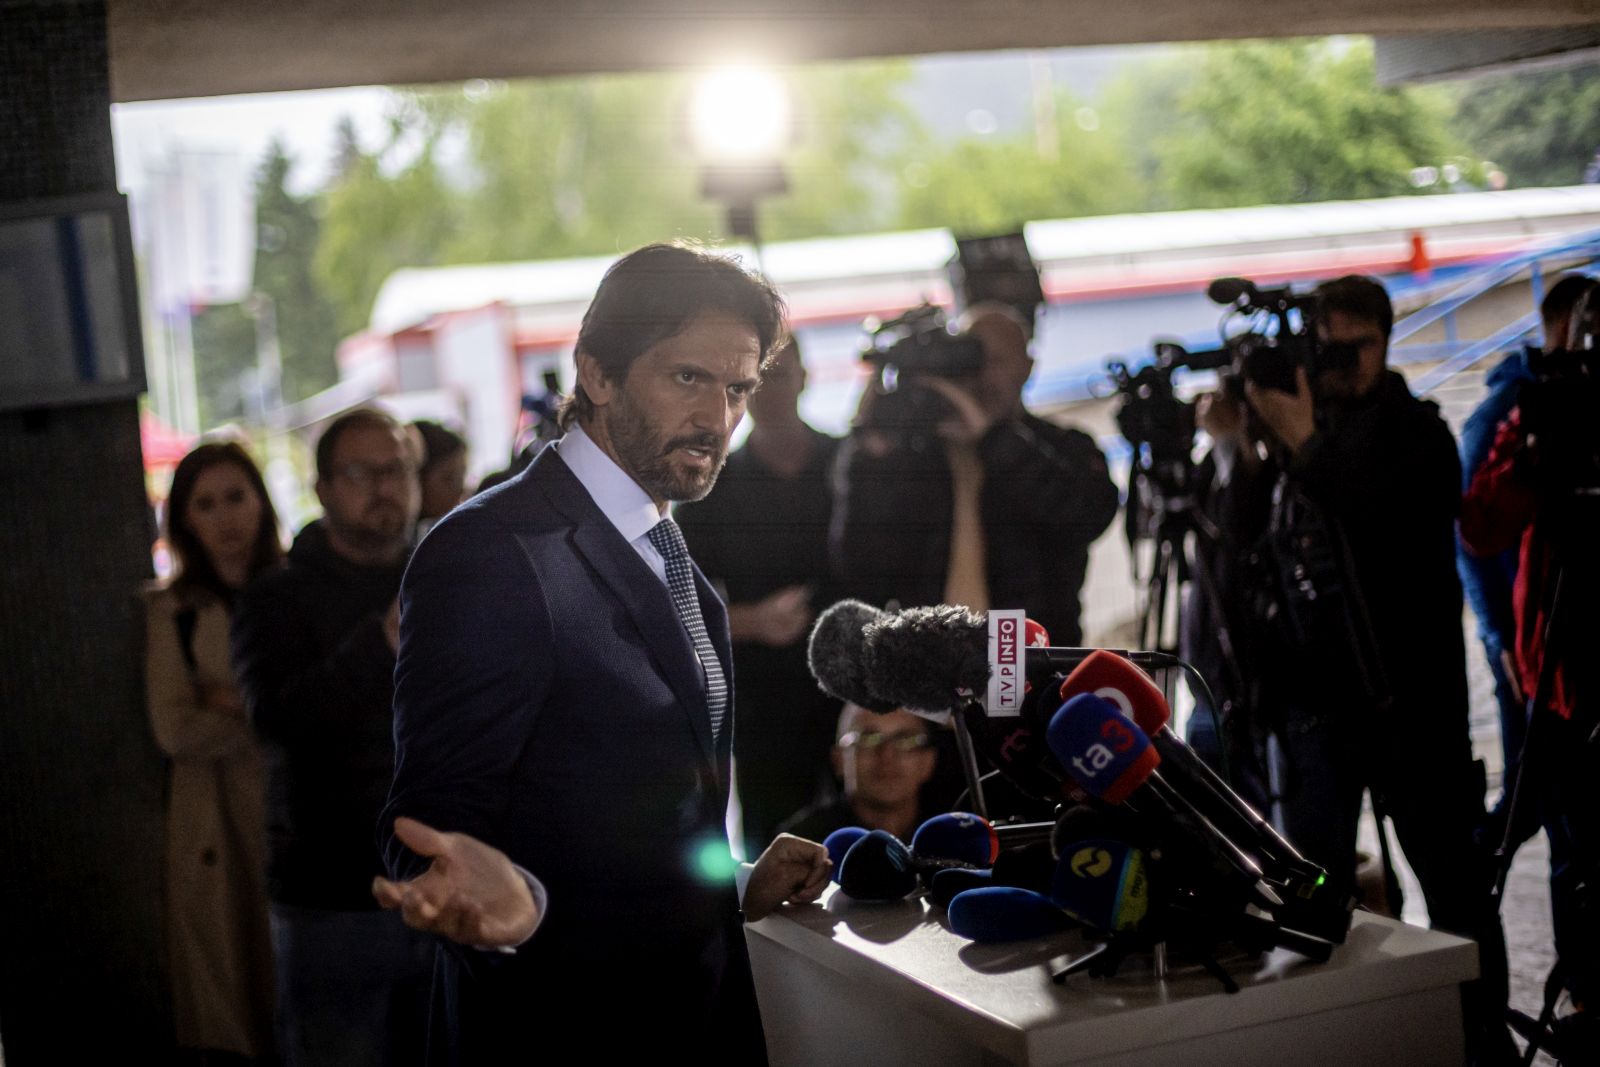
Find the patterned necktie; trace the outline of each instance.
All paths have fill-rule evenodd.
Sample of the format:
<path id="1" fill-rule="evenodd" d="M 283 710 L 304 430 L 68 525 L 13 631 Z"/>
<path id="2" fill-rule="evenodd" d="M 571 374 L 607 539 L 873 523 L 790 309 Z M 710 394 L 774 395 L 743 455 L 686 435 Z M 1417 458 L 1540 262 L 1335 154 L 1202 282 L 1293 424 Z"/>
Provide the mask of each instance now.
<path id="1" fill-rule="evenodd" d="M 668 517 L 648 531 L 650 541 L 664 559 L 668 586 L 677 613 L 691 639 L 704 673 L 713 739 L 719 737 L 728 702 L 728 689 L 721 665 L 709 637 L 700 608 L 689 555 L 680 528 Z"/>

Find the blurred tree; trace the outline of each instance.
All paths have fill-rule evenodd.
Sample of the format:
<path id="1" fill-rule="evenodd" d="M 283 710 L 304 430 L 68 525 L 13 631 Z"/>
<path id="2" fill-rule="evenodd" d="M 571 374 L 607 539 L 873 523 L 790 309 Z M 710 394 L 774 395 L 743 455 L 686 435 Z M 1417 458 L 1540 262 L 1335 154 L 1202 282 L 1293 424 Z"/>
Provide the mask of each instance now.
<path id="1" fill-rule="evenodd" d="M 281 355 L 283 401 L 293 403 L 333 384 L 336 378 L 335 352 L 340 336 L 333 305 L 314 272 L 313 265 L 321 229 L 315 198 L 296 198 L 286 186 L 294 162 L 276 139 L 269 147 L 256 175 L 257 247 L 254 270 L 254 289 L 273 301 Z"/>
<path id="2" fill-rule="evenodd" d="M 443 180 L 433 152 L 444 129 L 431 125 L 414 111 L 402 108 L 391 116 L 389 141 L 381 151 L 370 154 L 351 141 L 341 147 L 342 176 L 325 193 L 325 215 L 313 260 L 314 276 L 335 309 L 336 333 L 342 338 L 365 327 L 381 283 L 397 269 L 439 264 L 454 229 L 458 206 L 454 193 Z M 387 174 L 384 161 L 398 161 Z"/>
<path id="3" fill-rule="evenodd" d="M 1130 71 L 1108 95 L 1111 124 L 1128 145 L 1135 170 L 1153 175 L 1152 206 L 1175 208 L 1245 206 L 1401 195 L 1418 191 L 1409 180 L 1413 168 L 1440 165 L 1458 155 L 1448 129 L 1446 95 L 1436 90 L 1378 88 L 1371 44 L 1364 38 L 1232 43 L 1206 46 L 1147 71 Z"/>
<path id="4" fill-rule="evenodd" d="M 630 74 L 503 83 L 473 82 L 460 89 L 397 92 L 387 143 L 375 153 L 363 151 L 348 128 L 340 135 L 337 175 L 327 194 L 325 229 L 316 257 L 317 275 L 338 308 L 339 333 L 347 334 L 365 325 L 382 280 L 399 267 L 612 254 L 644 243 L 681 237 L 717 239 L 725 235 L 722 211 L 699 196 L 700 168 L 689 141 L 687 123 L 688 76 L 676 74 Z M 794 149 L 786 157 L 792 191 L 761 205 L 762 237 L 780 239 L 885 228 L 893 222 L 893 156 L 917 134 L 916 120 L 896 95 L 910 65 L 895 61 L 812 67 L 792 74 L 800 128 Z"/>
<path id="5" fill-rule="evenodd" d="M 1584 180 L 1584 171 L 1600 151 L 1600 63 L 1565 69 L 1525 71 L 1477 79 L 1468 84 L 1461 96 L 1454 124 L 1459 135 L 1478 153 L 1498 165 L 1513 186 L 1574 185 Z"/>
<path id="6" fill-rule="evenodd" d="M 906 60 L 878 60 L 807 67 L 794 72 L 790 82 L 796 101 L 796 144 L 785 158 L 791 192 L 763 204 L 760 215 L 763 238 L 772 240 L 881 231 L 897 224 L 898 180 L 908 152 L 926 139 L 920 121 L 900 96 L 913 71 Z"/>
<path id="7" fill-rule="evenodd" d="M 255 322 L 238 303 L 198 308 L 191 319 L 191 334 L 195 363 L 196 391 L 200 428 L 208 429 L 255 414 L 252 397 L 255 386 L 256 350 Z"/>
<path id="8" fill-rule="evenodd" d="M 1036 134 L 964 138 L 944 147 L 925 143 L 909 152 L 900 173 L 899 223 L 909 227 L 948 227 L 961 236 L 1013 231 L 1029 220 L 1105 214 L 1140 209 L 1145 198 L 1123 145 L 1102 127 L 1098 112 L 1063 95 L 1056 100 L 1056 138 L 1042 146 Z"/>

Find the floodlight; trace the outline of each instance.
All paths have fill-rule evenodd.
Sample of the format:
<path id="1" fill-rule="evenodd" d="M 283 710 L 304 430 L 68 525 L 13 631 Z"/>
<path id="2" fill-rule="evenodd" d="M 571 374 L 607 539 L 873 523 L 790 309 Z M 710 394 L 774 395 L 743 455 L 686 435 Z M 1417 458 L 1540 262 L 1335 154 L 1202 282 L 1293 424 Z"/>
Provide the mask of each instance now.
<path id="1" fill-rule="evenodd" d="M 782 79 L 773 70 L 752 66 L 731 66 L 708 71 L 694 87 L 690 109 L 692 137 L 696 150 L 707 163 L 735 163 L 774 160 L 790 140 L 791 108 L 788 90 Z"/>

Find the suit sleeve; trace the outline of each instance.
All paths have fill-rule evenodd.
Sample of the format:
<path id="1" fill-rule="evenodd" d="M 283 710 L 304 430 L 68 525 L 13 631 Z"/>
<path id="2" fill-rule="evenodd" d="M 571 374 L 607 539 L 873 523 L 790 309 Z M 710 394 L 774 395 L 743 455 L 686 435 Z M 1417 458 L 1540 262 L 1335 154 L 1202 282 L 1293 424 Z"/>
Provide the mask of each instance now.
<path id="1" fill-rule="evenodd" d="M 511 769 L 523 750 L 551 682 L 552 627 L 535 572 L 516 537 L 471 511 L 461 512 L 434 529 L 413 557 L 402 584 L 400 649 L 395 677 L 395 780 L 378 829 L 387 865 L 396 878 L 411 878 L 426 868 L 427 863 L 393 838 L 393 819 L 404 814 L 442 831 L 464 833 L 497 847 Z"/>

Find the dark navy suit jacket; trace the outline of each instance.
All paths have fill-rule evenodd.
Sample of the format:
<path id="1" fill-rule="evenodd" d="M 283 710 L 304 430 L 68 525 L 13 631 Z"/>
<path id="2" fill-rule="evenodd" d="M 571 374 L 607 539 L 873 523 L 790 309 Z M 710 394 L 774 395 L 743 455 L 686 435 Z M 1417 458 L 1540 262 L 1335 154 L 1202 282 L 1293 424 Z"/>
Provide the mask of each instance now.
<path id="1" fill-rule="evenodd" d="M 462 831 L 499 848 L 546 884 L 550 907 L 537 933 L 511 957 L 454 949 L 440 954 L 431 1047 L 458 1062 L 483 1062 L 548 1035 L 553 1045 L 592 1035 L 594 1052 L 609 1055 L 622 1044 L 662 1052 L 687 1045 L 715 1061 L 748 1063 L 765 1056 L 723 826 L 728 790 L 730 728 L 712 738 L 702 670 L 664 584 L 616 530 L 552 447 L 517 478 L 471 500 L 438 524 L 419 547 L 404 578 L 395 702 L 396 774 L 381 827 L 387 863 L 396 877 L 414 877 L 426 864 L 391 837 L 394 817 L 407 814 L 443 831 Z M 696 571 L 701 610 L 725 672 L 731 673 L 726 613 L 714 590 Z"/>

